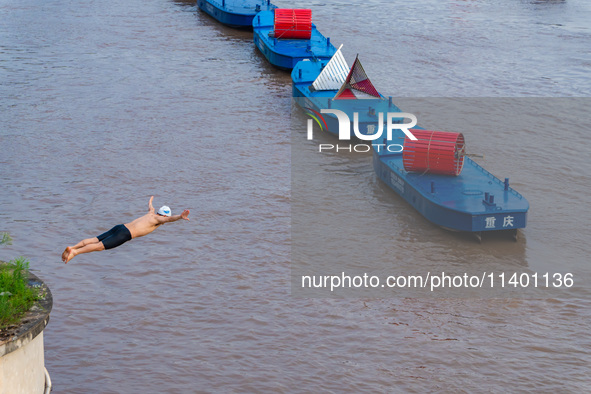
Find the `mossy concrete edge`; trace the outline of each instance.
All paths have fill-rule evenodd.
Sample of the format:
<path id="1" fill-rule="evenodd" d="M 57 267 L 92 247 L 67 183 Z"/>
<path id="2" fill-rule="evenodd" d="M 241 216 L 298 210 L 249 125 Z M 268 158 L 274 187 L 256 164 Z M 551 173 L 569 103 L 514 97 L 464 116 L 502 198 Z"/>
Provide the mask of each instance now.
<path id="1" fill-rule="evenodd" d="M 21 348 L 29 343 L 42 332 L 48 323 L 53 304 L 53 298 L 50 290 L 42 280 L 29 271 L 28 282 L 29 286 L 36 287 L 39 289 L 41 298 L 36 301 L 29 311 L 26 312 L 18 324 L 10 326 L 0 331 L 0 357 L 10 353 Z"/>

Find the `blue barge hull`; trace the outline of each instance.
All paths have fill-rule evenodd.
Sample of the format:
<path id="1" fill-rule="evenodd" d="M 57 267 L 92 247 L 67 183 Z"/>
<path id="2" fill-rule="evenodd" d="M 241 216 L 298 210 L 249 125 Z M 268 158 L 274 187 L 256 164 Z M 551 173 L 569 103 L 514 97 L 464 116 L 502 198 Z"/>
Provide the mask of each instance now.
<path id="1" fill-rule="evenodd" d="M 277 7 L 269 2 L 271 0 L 198 0 L 197 3 L 199 8 L 221 23 L 232 27 L 252 29 L 253 19 L 258 12 L 271 10 Z"/>
<path id="2" fill-rule="evenodd" d="M 330 39 L 325 37 L 319 32 L 314 24 L 312 24 L 311 39 L 285 39 L 273 37 L 274 23 L 274 11 L 262 11 L 255 16 L 253 23 L 254 43 L 271 64 L 281 69 L 290 70 L 294 68 L 298 62 L 307 59 L 313 59 L 329 61 L 336 51 L 335 47 L 330 43 Z"/>

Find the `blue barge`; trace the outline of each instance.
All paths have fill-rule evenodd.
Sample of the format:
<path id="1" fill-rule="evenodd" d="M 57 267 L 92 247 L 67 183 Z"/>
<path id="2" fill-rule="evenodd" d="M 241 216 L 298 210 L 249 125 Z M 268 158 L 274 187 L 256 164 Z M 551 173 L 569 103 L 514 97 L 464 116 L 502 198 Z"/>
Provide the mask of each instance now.
<path id="1" fill-rule="evenodd" d="M 300 31 L 304 33 L 301 37 L 306 38 L 299 38 L 297 34 L 290 34 L 294 31 L 282 31 L 276 30 L 276 12 L 285 11 L 277 9 L 269 11 L 263 11 L 257 14 L 253 21 L 254 43 L 271 64 L 281 69 L 288 70 L 292 70 L 298 62 L 307 59 L 313 59 L 328 62 L 336 51 L 335 47 L 330 43 L 330 39 L 323 36 L 317 29 L 311 20 L 307 21 L 307 26 L 299 27 Z"/>
<path id="2" fill-rule="evenodd" d="M 479 236 L 482 232 L 504 230 L 516 235 L 516 230 L 526 226 L 529 203 L 522 195 L 509 186 L 508 177 L 503 182 L 467 156 L 464 157 L 463 168 L 458 176 L 434 174 L 428 172 L 410 172 L 406 170 L 403 161 L 403 153 L 389 153 L 388 145 L 400 143 L 383 139 L 382 145 L 376 144 L 373 148 L 373 166 L 377 176 L 426 218 L 436 224 L 449 230 L 471 232 Z M 394 140 L 402 136 L 395 136 Z"/>
<path id="3" fill-rule="evenodd" d="M 402 129 L 394 129 L 390 139 L 381 137 L 386 135 L 386 119 L 377 117 L 379 113 L 389 113 L 394 117 L 402 111 L 392 103 L 391 98 L 387 100 L 374 89 L 366 89 L 371 83 L 362 68 L 355 70 L 357 62 L 349 69 L 341 55 L 340 48 L 328 64 L 324 61 L 312 60 L 299 62 L 292 72 L 293 94 L 296 103 L 308 111 L 309 115 L 330 133 L 339 136 L 340 125 L 337 117 L 322 113 L 323 109 L 340 109 L 352 119 L 351 113 L 357 112 L 358 128 L 362 137 L 374 136 L 374 140 L 362 142 L 373 147 L 373 166 L 377 176 L 427 219 L 433 223 L 449 230 L 474 233 L 480 240 L 482 232 L 505 231 L 516 237 L 518 229 L 526 226 L 529 203 L 522 195 L 509 186 L 509 178 L 502 181 L 471 159 L 465 152 L 464 136 L 459 133 L 426 131 L 417 127 L 409 130 L 417 141 L 413 141 Z M 402 123 L 407 114 L 401 114 L 394 123 Z M 362 88 L 361 94 L 354 91 Z M 337 99 L 344 95 L 347 99 Z"/>
<path id="4" fill-rule="evenodd" d="M 252 28 L 252 23 L 254 18 L 257 13 L 274 9 L 276 6 L 270 3 L 270 0 L 198 0 L 197 3 L 200 9 L 221 23 L 225 25 L 237 28 Z"/>

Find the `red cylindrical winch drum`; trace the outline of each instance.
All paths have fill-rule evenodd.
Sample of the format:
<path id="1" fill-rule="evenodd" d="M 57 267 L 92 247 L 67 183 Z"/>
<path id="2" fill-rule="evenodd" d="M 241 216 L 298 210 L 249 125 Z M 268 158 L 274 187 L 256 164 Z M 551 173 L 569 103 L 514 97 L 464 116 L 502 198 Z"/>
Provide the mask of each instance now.
<path id="1" fill-rule="evenodd" d="M 278 8 L 274 10 L 275 15 L 274 26 L 274 35 L 276 38 L 293 39 L 311 39 L 312 21 L 312 13 L 311 9 L 282 9 Z"/>
<path id="2" fill-rule="evenodd" d="M 465 141 L 462 133 L 434 131 L 411 129 L 412 134 L 419 140 L 411 140 L 408 136 L 405 138 L 403 152 L 403 162 L 405 170 L 409 172 L 418 172 L 458 176 L 461 172 L 464 164 L 465 146 Z"/>

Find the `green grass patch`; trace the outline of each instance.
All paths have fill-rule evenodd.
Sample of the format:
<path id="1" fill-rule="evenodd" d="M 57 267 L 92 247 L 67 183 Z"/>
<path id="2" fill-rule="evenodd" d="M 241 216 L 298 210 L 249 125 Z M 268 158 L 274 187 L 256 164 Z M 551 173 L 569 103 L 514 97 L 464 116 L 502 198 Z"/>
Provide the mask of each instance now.
<path id="1" fill-rule="evenodd" d="M 18 323 L 23 314 L 31 308 L 34 303 L 39 297 L 39 289 L 28 287 L 28 273 L 29 263 L 25 258 L 21 257 L 6 263 L 0 263 L 0 329 L 13 324 Z"/>

